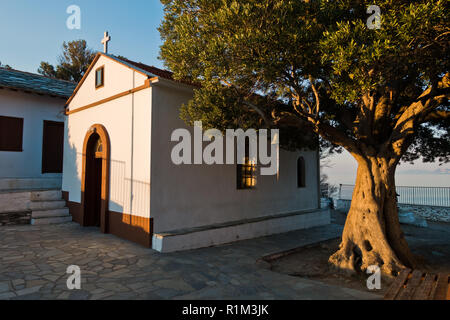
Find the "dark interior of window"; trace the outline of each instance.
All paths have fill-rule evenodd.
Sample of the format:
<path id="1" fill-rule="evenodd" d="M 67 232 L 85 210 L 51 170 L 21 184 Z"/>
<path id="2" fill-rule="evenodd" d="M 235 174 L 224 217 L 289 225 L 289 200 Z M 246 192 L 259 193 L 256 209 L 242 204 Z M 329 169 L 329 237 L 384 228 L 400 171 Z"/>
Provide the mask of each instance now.
<path id="1" fill-rule="evenodd" d="M 62 173 L 63 165 L 63 158 L 64 136 L 64 122 L 44 121 L 43 137 L 42 160 L 42 173 Z"/>
<path id="2" fill-rule="evenodd" d="M 96 70 L 96 88 L 102 87 L 104 84 L 104 67 L 102 67 Z"/>
<path id="3" fill-rule="evenodd" d="M 298 188 L 302 188 L 306 187 L 305 178 L 305 161 L 303 157 L 300 157 L 297 162 L 297 176 Z"/>
<path id="4" fill-rule="evenodd" d="M 24 119 L 12 117 L 0 116 L 0 151 L 19 152 L 23 152 L 23 125 Z"/>

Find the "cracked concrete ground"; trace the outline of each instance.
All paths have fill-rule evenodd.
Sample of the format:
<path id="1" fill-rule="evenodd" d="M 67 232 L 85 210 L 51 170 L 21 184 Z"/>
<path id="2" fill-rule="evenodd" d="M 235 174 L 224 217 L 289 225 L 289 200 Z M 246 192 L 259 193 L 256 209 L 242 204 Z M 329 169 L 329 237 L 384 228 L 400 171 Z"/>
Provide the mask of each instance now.
<path id="1" fill-rule="evenodd" d="M 342 227 L 336 224 L 256 239 L 242 241 L 220 246 L 167 254 L 162 254 L 108 234 L 101 234 L 97 228 L 84 228 L 74 223 L 60 225 L 0 227 L 0 299 L 72 299 L 76 300 L 93 299 L 209 299 L 349 299 L 381 299 L 379 295 L 347 288 L 334 286 L 311 280 L 274 273 L 257 261 L 262 256 L 337 237 L 342 232 Z M 69 265 L 78 265 L 81 270 L 81 290 L 69 290 L 66 283 L 69 276 L 66 272 Z"/>

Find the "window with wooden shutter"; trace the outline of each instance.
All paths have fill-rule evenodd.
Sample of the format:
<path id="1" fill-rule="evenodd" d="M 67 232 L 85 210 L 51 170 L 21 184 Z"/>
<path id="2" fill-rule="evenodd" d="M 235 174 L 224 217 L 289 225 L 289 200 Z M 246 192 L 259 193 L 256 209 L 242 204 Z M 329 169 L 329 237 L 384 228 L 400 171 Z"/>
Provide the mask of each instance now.
<path id="1" fill-rule="evenodd" d="M 42 160 L 42 173 L 62 173 L 63 165 L 64 132 L 64 122 L 44 121 L 43 137 Z"/>
<path id="2" fill-rule="evenodd" d="M 24 119 L 22 118 L 9 117 L 5 116 L 0 116 L 0 151 L 19 152 L 23 152 L 23 125 Z"/>

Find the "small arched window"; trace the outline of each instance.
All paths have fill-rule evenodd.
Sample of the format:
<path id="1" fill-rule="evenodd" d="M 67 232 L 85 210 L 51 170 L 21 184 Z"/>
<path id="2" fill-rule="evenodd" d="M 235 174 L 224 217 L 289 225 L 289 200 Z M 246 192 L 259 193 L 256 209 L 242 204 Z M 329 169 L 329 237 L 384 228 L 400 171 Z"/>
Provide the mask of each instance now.
<path id="1" fill-rule="evenodd" d="M 303 157 L 299 157 L 297 163 L 297 180 L 298 188 L 302 188 L 306 187 L 305 178 L 306 171 L 305 168 L 305 161 Z"/>
<path id="2" fill-rule="evenodd" d="M 237 189 L 239 190 L 248 189 L 252 189 L 256 188 L 257 180 L 256 173 L 257 175 L 257 166 L 255 162 L 250 160 L 250 148 L 248 139 L 246 139 L 245 146 L 245 153 L 244 164 L 237 164 Z"/>

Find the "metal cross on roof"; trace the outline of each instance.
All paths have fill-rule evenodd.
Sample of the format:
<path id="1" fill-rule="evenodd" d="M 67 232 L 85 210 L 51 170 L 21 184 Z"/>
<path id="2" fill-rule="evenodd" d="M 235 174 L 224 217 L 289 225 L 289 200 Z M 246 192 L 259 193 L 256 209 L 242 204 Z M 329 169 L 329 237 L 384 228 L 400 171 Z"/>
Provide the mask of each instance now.
<path id="1" fill-rule="evenodd" d="M 111 39 L 111 38 L 108 33 L 108 31 L 106 31 L 105 30 L 104 37 L 101 41 L 101 42 L 104 46 L 104 53 L 108 54 L 108 43 Z"/>

